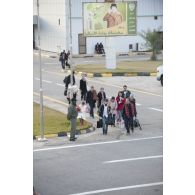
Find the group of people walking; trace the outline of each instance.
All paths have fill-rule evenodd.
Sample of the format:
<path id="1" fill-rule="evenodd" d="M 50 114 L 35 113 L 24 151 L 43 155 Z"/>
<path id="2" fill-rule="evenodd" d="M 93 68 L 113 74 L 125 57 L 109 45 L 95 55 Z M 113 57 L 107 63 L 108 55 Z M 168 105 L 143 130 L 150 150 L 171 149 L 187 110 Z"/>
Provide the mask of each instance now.
<path id="1" fill-rule="evenodd" d="M 103 133 L 105 135 L 108 133 L 108 125 L 121 127 L 125 127 L 127 134 L 130 134 L 130 130 L 133 134 L 134 130 L 134 121 L 137 116 L 136 101 L 133 94 L 128 90 L 126 85 L 124 85 L 122 90 L 118 92 L 117 97 L 113 96 L 109 98 L 108 97 L 103 87 L 100 88 L 99 92 L 97 92 L 93 85 L 88 89 L 87 81 L 85 75 L 82 75 L 82 77 L 80 80 L 79 87 L 81 94 L 81 104 L 77 105 L 75 104 L 77 97 L 77 92 L 73 93 L 72 104 L 71 103 L 71 99 L 67 97 L 68 100 L 71 105 L 70 107 L 75 106 L 75 110 L 77 111 L 77 115 L 74 114 L 74 118 L 76 117 L 80 118 L 81 125 L 83 125 L 83 122 L 87 115 L 94 118 L 94 109 L 97 108 L 97 113 L 99 117 L 97 124 L 99 124 L 99 127 L 102 127 Z M 73 84 L 75 84 L 75 78 Z M 70 74 L 68 78 L 70 79 Z M 74 129 L 76 127 L 73 125 Z M 75 139 L 71 137 L 72 140 Z"/>
<path id="2" fill-rule="evenodd" d="M 62 69 L 64 72 L 65 68 L 65 67 L 69 67 L 70 69 L 70 65 L 68 61 L 69 61 L 70 52 L 69 50 L 66 54 L 65 50 L 64 50 L 60 53 L 59 60 L 61 63 Z"/>
<path id="3" fill-rule="evenodd" d="M 123 123 L 127 131 L 127 134 L 130 134 L 130 128 L 133 133 L 134 131 L 134 120 L 137 115 L 136 106 L 136 102 L 134 97 L 132 93 L 128 90 L 126 85 L 123 85 L 123 90 L 118 92 L 118 94 L 116 98 L 113 96 L 109 99 L 104 96 L 103 97 L 101 101 L 101 105 L 99 107 L 98 112 L 100 119 L 98 120 L 102 122 L 102 124 L 103 134 L 107 134 L 108 129 L 108 125 L 122 127 Z M 102 93 L 101 89 L 99 93 Z"/>

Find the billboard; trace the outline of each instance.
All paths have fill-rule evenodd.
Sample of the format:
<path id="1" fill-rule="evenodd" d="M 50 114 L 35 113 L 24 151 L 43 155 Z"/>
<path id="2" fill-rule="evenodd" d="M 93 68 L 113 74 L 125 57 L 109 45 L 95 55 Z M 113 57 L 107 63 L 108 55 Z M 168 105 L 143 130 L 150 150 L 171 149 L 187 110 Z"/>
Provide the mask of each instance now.
<path id="1" fill-rule="evenodd" d="M 137 12 L 137 1 L 131 1 L 129 2 L 107 3 L 83 3 L 83 31 L 84 36 L 111 36 L 132 35 L 136 35 L 137 31 L 137 20 L 136 16 Z"/>

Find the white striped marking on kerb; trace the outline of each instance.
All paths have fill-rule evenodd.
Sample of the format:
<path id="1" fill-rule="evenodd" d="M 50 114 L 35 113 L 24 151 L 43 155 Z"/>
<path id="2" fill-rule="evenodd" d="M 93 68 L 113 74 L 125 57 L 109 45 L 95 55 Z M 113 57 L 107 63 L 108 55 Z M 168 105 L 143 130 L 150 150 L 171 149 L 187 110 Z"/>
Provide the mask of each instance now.
<path id="1" fill-rule="evenodd" d="M 150 159 L 161 158 L 164 156 L 162 155 L 159 155 L 155 156 L 151 156 L 143 157 L 133 158 L 125 159 L 117 160 L 107 161 L 103 162 L 103 164 L 107 164 L 114 163 L 123 162 L 130 161 L 143 160 Z"/>
<path id="2" fill-rule="evenodd" d="M 92 191 L 84 192 L 80 193 L 70 194 L 68 195 L 86 195 L 93 194 L 97 194 L 105 192 L 117 191 L 121 190 L 132 189 L 141 188 L 154 186 L 158 186 L 163 185 L 163 182 L 154 182 L 156 183 L 151 183 L 143 184 L 128 186 L 113 188 L 104 189 Z"/>
<path id="3" fill-rule="evenodd" d="M 152 108 L 150 107 L 149 109 L 161 112 L 163 112 L 163 110 L 162 109 Z"/>
<path id="4" fill-rule="evenodd" d="M 127 142 L 139 141 L 143 140 L 158 139 L 163 138 L 163 136 L 157 136 L 155 137 L 149 137 L 141 138 L 126 140 L 109 141 L 105 142 L 98 142 L 86 144 L 71 145 L 58 147 L 47 148 L 37 149 L 33 150 L 33 152 L 46 151 L 56 150 L 63 149 L 74 148 L 79 147 L 83 147 L 97 145 L 110 144 L 114 143 Z"/>

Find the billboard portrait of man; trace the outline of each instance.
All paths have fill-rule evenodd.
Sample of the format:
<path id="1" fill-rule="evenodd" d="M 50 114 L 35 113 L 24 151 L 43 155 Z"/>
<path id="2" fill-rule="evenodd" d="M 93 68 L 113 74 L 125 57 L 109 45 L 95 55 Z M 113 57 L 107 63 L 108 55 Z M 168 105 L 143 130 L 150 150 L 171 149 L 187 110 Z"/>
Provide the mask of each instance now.
<path id="1" fill-rule="evenodd" d="M 107 21 L 107 28 L 108 28 L 121 24 L 123 20 L 123 18 L 122 14 L 117 10 L 117 6 L 114 2 L 112 5 L 111 3 L 110 9 L 109 9 L 107 14 L 103 17 L 103 21 Z"/>
<path id="2" fill-rule="evenodd" d="M 83 3 L 83 32 L 84 36 L 118 36 L 131 34 L 129 35 L 135 35 L 136 33 L 136 3 L 135 1 L 131 1 L 129 2 L 107 3 Z"/>

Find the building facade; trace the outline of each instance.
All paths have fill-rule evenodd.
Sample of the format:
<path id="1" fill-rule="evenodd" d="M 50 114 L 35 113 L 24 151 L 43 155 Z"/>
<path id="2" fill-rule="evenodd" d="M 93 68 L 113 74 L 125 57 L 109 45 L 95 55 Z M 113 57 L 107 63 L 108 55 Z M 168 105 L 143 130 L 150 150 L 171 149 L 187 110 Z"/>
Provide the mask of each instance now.
<path id="1" fill-rule="evenodd" d="M 59 52 L 64 49 L 69 51 L 72 45 L 72 54 L 94 54 L 94 47 L 97 42 L 102 42 L 105 46 L 106 37 L 83 37 L 83 23 L 82 2 L 104 2 L 104 0 L 39 0 L 40 29 L 40 33 L 41 49 L 47 51 L 55 52 Z M 115 45 L 116 52 L 120 53 L 123 52 L 129 52 L 129 50 L 136 50 L 140 51 L 146 49 L 144 40 L 139 36 L 139 32 L 143 31 L 152 30 L 154 29 L 163 34 L 163 0 L 137 0 L 137 36 L 118 36 L 114 37 Z M 37 25 L 37 0 L 33 0 L 34 5 L 33 6 L 33 45 L 35 49 L 38 46 Z M 115 0 L 115 3 L 124 1 Z"/>

